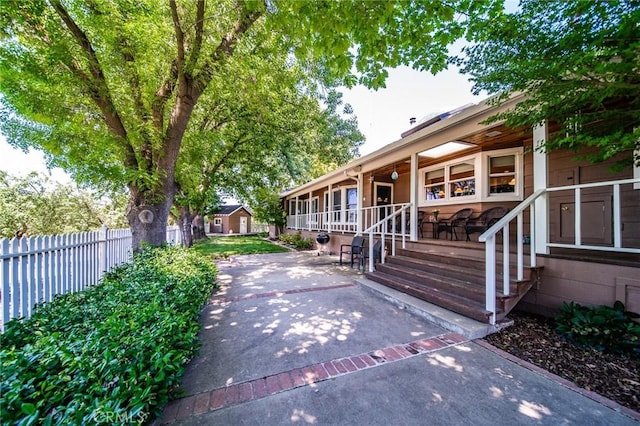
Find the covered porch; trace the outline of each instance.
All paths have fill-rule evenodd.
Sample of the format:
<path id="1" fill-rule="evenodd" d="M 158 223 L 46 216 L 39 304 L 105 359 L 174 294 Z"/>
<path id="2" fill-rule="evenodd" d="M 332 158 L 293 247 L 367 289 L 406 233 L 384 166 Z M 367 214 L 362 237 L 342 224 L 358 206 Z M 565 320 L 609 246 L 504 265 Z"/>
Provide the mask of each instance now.
<path id="1" fill-rule="evenodd" d="M 510 129 L 499 123 L 489 126 L 478 124 L 499 111 L 483 103 L 418 124 L 403 134 L 401 139 L 378 151 L 283 195 L 288 230 L 304 232 L 310 236 L 327 232 L 331 240 L 320 249 L 335 253 L 355 235 L 364 235 L 371 251 L 375 241 L 382 239 L 388 256 L 422 257 L 401 251 L 446 251 L 459 258 L 466 259 L 460 253 L 473 245 L 480 247 L 481 261 L 475 262 L 482 275 L 483 316 L 492 324 L 500 320 L 524 295 L 518 285 L 536 271 L 532 284 L 540 286 L 539 269 L 542 257 L 560 255 L 586 258 L 595 253 L 598 260 L 625 261 L 632 267 L 640 265 L 640 220 L 634 212 L 640 208 L 639 178 L 630 171 L 611 174 L 605 165 L 576 164 L 566 152 L 549 154 L 535 149 L 554 132 L 562 130 L 552 123 L 544 123 L 534 129 Z M 470 234 L 467 220 L 455 227 L 440 222 L 463 209 L 469 210 L 471 219 L 494 207 L 501 207 L 505 213 L 485 226 L 473 228 Z M 374 266 L 375 256 L 370 252 L 367 263 L 368 275 L 380 277 L 384 272 Z M 581 289 L 577 286 L 557 298 L 579 300 Z M 500 303 L 513 295 L 514 287 L 519 297 L 507 308 L 500 308 Z M 437 288 L 433 280 L 421 277 L 421 288 Z M 409 288 L 407 283 L 395 285 L 415 294 L 428 292 Z M 428 264 L 429 260 L 423 259 L 413 264 Z M 387 263 L 383 254 L 380 264 Z"/>

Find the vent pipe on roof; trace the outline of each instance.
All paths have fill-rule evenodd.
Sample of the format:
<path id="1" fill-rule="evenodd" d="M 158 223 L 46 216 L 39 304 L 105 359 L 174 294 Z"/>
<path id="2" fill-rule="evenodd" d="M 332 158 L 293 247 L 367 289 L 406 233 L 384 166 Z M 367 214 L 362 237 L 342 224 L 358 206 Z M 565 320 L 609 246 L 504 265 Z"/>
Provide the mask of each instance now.
<path id="1" fill-rule="evenodd" d="M 409 119 L 410 125 L 412 125 L 416 123 L 416 117 L 412 117 Z"/>

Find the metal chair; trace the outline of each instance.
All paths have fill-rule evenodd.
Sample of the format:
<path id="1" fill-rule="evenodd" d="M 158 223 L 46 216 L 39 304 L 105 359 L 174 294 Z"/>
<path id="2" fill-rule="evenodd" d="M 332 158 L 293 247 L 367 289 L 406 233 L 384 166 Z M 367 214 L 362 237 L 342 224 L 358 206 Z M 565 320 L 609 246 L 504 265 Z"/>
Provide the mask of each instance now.
<path id="1" fill-rule="evenodd" d="M 350 244 L 342 244 L 340 247 L 339 264 L 342 265 L 343 263 L 343 255 L 350 255 L 350 266 L 353 267 L 354 261 L 357 258 L 361 257 L 363 250 L 365 239 L 363 236 L 355 236 Z"/>
<path id="2" fill-rule="evenodd" d="M 440 231 L 444 231 L 450 234 L 450 238 L 452 241 L 455 234 L 456 240 L 458 240 L 457 232 L 456 234 L 455 230 L 456 227 L 464 229 L 467 220 L 473 213 L 473 209 L 469 208 L 465 208 L 458 211 L 448 218 L 441 218 L 436 221 L 434 225 L 436 233 L 436 238 L 439 238 Z"/>
<path id="3" fill-rule="evenodd" d="M 481 212 L 479 216 L 475 218 L 469 218 L 466 222 L 464 226 L 466 234 L 466 240 L 470 241 L 469 235 L 473 233 L 482 233 L 486 231 L 508 213 L 509 209 L 505 207 L 497 206 L 499 207 L 493 207 Z"/>

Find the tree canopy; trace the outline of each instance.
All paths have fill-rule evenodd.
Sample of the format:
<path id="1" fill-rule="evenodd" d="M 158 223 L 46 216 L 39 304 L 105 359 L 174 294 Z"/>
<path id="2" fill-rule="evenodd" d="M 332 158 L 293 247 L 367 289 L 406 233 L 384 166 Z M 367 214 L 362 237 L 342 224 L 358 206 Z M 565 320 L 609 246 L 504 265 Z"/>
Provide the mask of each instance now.
<path id="1" fill-rule="evenodd" d="M 84 0 L 27 0 L 19 2 L 0 2 L 0 90 L 2 94 L 0 130 L 14 146 L 39 148 L 48 153 L 51 163 L 63 167 L 79 181 L 98 185 L 127 186 L 130 194 L 127 213 L 136 249 L 141 241 L 156 245 L 164 242 L 164 229 L 176 190 L 176 165 L 186 136 L 199 129 L 192 118 L 202 99 L 211 98 L 210 104 L 224 108 L 225 99 L 235 95 L 224 89 L 236 79 L 239 64 L 247 67 L 241 77 L 265 78 L 269 75 L 251 75 L 252 59 L 269 51 L 261 48 L 271 36 L 276 38 L 273 47 L 287 53 L 291 66 L 299 65 L 328 85 L 361 83 L 374 88 L 383 87 L 387 68 L 402 65 L 435 72 L 445 68 L 447 46 L 500 11 L 502 0 L 427 0 L 372 2 L 216 0 L 179 1 L 141 0 L 88 1 Z M 307 81 L 296 87 L 306 91 Z"/>
<path id="2" fill-rule="evenodd" d="M 563 148 L 575 150 L 590 146 L 590 160 L 597 162 L 617 157 L 619 167 L 632 165 L 633 150 L 640 148 L 640 3 L 634 0 L 574 0 L 552 1 L 524 0 L 516 12 L 500 16 L 488 22 L 483 31 L 475 34 L 476 43 L 464 49 L 465 56 L 454 61 L 463 65 L 461 72 L 471 74 L 475 93 L 485 90 L 491 94 L 501 94 L 495 99 L 498 103 L 514 92 L 524 92 L 528 96 L 514 110 L 497 116 L 492 119 L 507 119 L 507 123 L 516 126 L 537 124 L 548 118 L 555 120 L 562 126 L 562 131 L 555 133 L 545 148 L 552 149 Z M 635 163 L 640 163 L 640 158 L 636 153 Z"/>

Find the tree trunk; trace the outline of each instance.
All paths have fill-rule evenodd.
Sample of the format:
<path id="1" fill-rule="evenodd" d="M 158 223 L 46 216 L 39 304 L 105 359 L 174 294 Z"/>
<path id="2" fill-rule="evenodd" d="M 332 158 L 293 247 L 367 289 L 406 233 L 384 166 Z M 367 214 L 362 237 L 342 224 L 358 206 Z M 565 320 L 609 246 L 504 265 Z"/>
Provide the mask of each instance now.
<path id="1" fill-rule="evenodd" d="M 196 241 L 206 238 L 204 216 L 200 214 L 196 214 L 193 219 L 192 226 L 193 232 L 193 236 Z"/>
<path id="2" fill-rule="evenodd" d="M 188 207 L 182 207 L 180 211 L 179 223 L 181 228 L 183 245 L 186 247 L 191 247 L 193 244 L 193 240 L 192 223 L 193 217 Z"/>
<path id="3" fill-rule="evenodd" d="M 173 196 L 167 197 L 158 201 L 155 197 L 153 202 L 145 203 L 142 197 L 132 194 L 130 198 L 126 215 L 132 232 L 132 247 L 134 252 L 140 251 L 142 243 L 154 246 L 161 246 L 166 240 L 166 231 L 168 215 L 172 202 Z"/>

